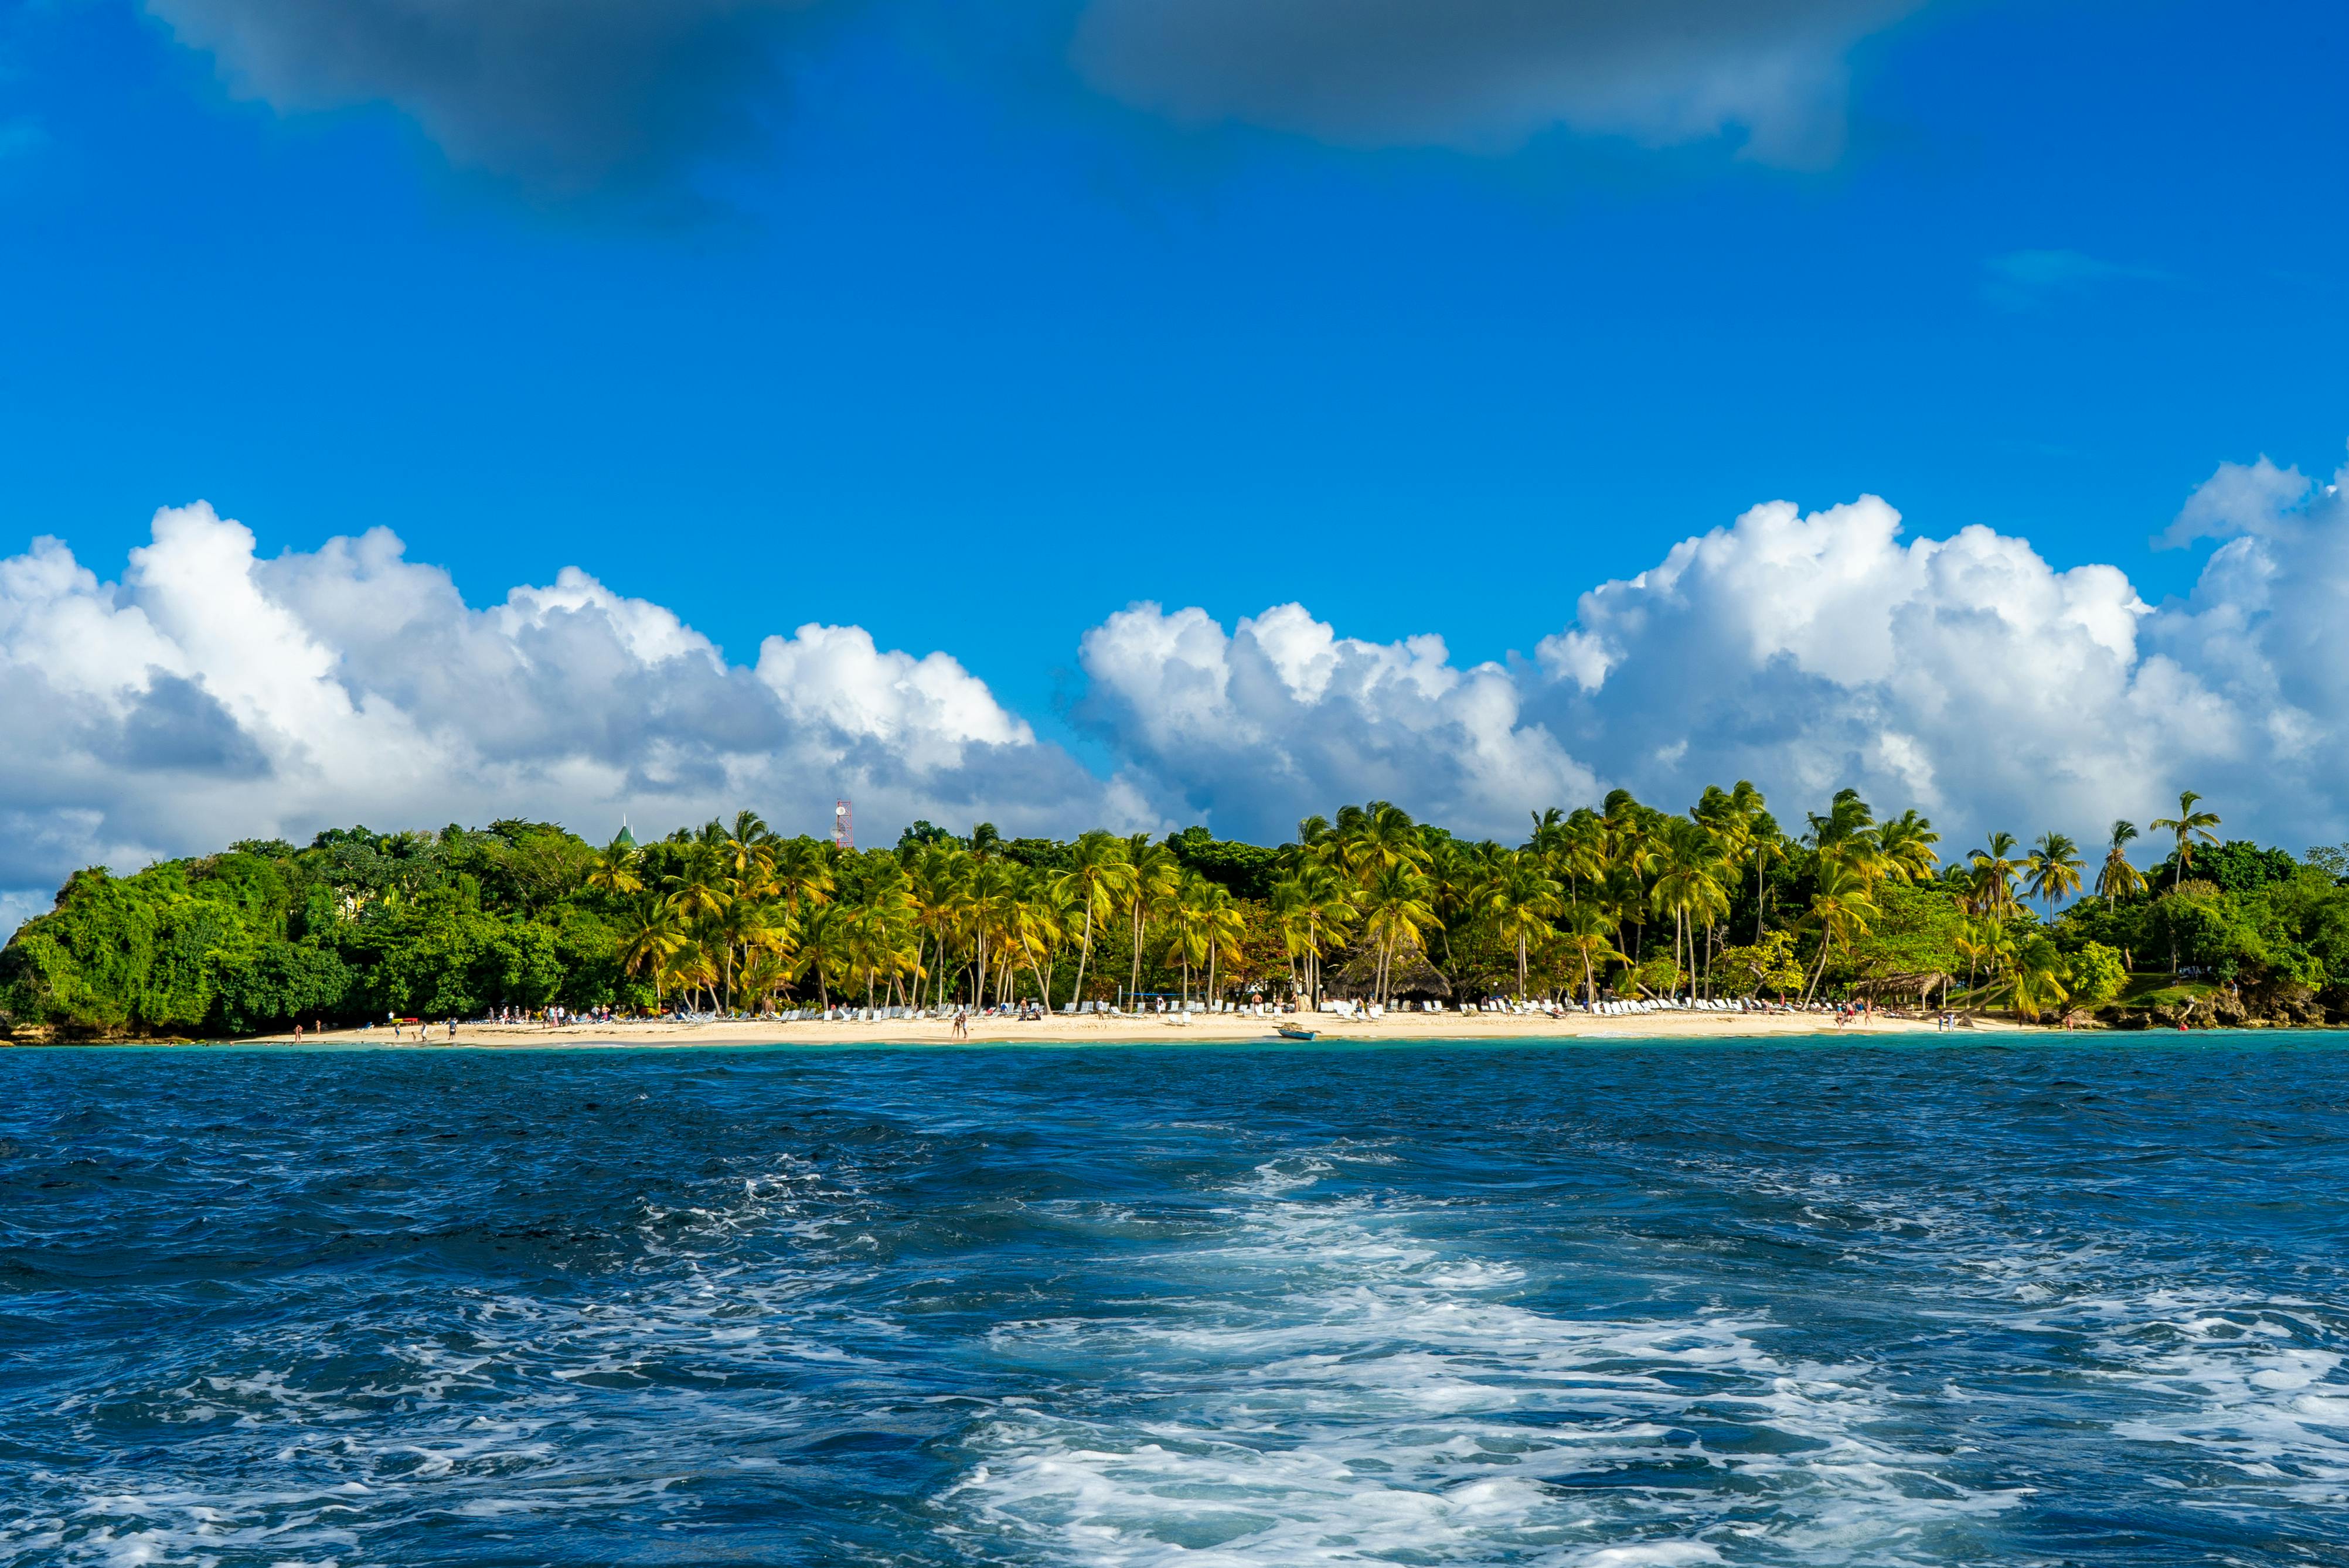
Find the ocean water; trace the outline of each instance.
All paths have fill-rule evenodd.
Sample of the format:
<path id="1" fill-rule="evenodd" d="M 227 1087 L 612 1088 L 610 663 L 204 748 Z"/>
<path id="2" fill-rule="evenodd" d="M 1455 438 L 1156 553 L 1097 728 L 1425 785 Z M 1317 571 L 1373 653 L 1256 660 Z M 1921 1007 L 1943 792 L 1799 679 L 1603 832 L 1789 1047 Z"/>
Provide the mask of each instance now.
<path id="1" fill-rule="evenodd" d="M 1726 1042 L 1679 1045 L 428 1052 L 215 1049 L 0 1053 L 0 1564 L 1557 1564 L 2349 1563 L 2349 1053 L 2328 1037 L 2263 1035 L 2020 1045 Z"/>

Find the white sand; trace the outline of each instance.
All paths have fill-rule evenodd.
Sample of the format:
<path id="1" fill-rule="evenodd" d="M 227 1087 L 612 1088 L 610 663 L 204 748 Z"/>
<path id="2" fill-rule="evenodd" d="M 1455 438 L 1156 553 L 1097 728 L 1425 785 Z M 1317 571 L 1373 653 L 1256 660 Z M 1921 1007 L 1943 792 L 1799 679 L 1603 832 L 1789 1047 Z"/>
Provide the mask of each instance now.
<path id="1" fill-rule="evenodd" d="M 1934 1034 L 1932 1020 L 1878 1016 L 1839 1026 L 1832 1016 L 1817 1014 L 1656 1013 L 1619 1016 L 1572 1016 L 1555 1020 L 1540 1016 L 1448 1013 L 1392 1015 L 1373 1021 L 1312 1014 L 1304 1022 L 1325 1038 L 1357 1040 L 1492 1040 L 1519 1038 L 1652 1039 L 1773 1036 Z M 455 1044 L 478 1047 L 601 1046 L 692 1047 L 780 1043 L 955 1044 L 948 1019 L 895 1019 L 870 1022 L 754 1022 L 574 1024 L 551 1028 L 539 1025 L 458 1024 Z M 1137 1017 L 1059 1016 L 1024 1023 L 1009 1018 L 970 1018 L 969 1043 L 1100 1044 L 1270 1040 L 1277 1019 L 1232 1015 Z M 335 1029 L 304 1038 L 340 1044 L 416 1044 L 416 1029 L 405 1028 L 400 1042 L 380 1026 L 370 1029 Z M 1957 1035 L 2020 1032 L 2013 1022 L 1981 1019 Z M 428 1030 L 431 1046 L 449 1044 L 446 1026 L 436 1024 Z M 290 1034 L 263 1037 L 290 1042 Z"/>

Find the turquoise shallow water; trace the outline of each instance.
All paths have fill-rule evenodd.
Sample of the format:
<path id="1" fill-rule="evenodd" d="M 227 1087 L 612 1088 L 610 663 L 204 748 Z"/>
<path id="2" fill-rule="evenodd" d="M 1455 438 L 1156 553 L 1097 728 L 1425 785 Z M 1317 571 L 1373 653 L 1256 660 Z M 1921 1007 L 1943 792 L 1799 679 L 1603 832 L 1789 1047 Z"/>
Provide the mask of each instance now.
<path id="1" fill-rule="evenodd" d="M 2349 1056 L 2331 1037 L 2265 1036 L 2014 1046 L 1753 1042 L 1641 1046 L 429 1053 L 202 1050 L 0 1054 L 0 1564 L 1101 1564 L 2349 1563 Z"/>

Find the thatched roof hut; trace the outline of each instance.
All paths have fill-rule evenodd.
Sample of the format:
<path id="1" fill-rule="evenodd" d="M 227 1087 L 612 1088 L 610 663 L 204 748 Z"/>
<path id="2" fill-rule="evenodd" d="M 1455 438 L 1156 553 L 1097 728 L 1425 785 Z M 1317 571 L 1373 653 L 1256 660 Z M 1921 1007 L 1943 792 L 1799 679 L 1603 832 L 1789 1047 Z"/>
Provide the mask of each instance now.
<path id="1" fill-rule="evenodd" d="M 1392 959 L 1387 990 L 1392 998 L 1450 997 L 1454 987 L 1428 959 L 1423 950 L 1415 948 Z M 1378 955 L 1374 948 L 1364 947 L 1327 980 L 1329 994 L 1342 998 L 1370 998 L 1377 990 Z"/>
<path id="2" fill-rule="evenodd" d="M 1920 1011 L 1933 1006 L 1933 996 L 1938 992 L 1945 1004 L 1949 988 L 1955 984 L 1954 977 L 1943 971 L 1902 972 L 1868 977 L 1853 982 L 1848 989 L 1855 998 L 1875 1002 L 1906 1002 L 1913 996 Z"/>

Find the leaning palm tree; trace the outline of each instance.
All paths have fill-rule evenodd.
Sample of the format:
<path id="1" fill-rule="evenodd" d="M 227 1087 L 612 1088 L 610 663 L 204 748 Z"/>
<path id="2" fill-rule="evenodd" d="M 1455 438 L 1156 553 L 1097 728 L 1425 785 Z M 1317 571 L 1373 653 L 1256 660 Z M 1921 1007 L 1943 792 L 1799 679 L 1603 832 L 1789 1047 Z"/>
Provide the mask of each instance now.
<path id="1" fill-rule="evenodd" d="M 1831 951 L 1839 942 L 1847 947 L 1855 937 L 1866 934 L 1877 910 L 1870 895 L 1871 885 L 1866 875 L 1842 858 L 1823 857 L 1807 921 L 1820 932 L 1821 944 L 1818 963 L 1805 997 L 1806 1005 L 1816 997 Z"/>
<path id="2" fill-rule="evenodd" d="M 1311 907 L 1304 882 L 1293 872 L 1278 880 L 1269 891 L 1266 903 L 1288 964 L 1291 995 L 1302 1007 L 1306 994 L 1299 963 L 1312 950 L 1314 938 Z"/>
<path id="3" fill-rule="evenodd" d="M 2214 813 L 2196 810 L 2195 806 L 2202 797 L 2191 790 L 2181 792 L 2177 818 L 2155 820 L 2147 825 L 2152 831 L 2174 831 L 2177 842 L 2176 857 L 2177 864 L 2172 891 L 2182 884 L 2184 872 L 2191 861 L 2196 839 L 2211 845 L 2219 841 L 2211 830 L 2221 824 L 2221 819 Z"/>
<path id="4" fill-rule="evenodd" d="M 2079 890 L 2082 881 L 2081 872 L 2084 863 L 2075 841 L 2064 834 L 2052 830 L 2043 835 L 2025 861 L 2029 872 L 2023 889 L 2030 896 L 2050 903 Z"/>
<path id="5" fill-rule="evenodd" d="M 2106 899 L 2108 909 L 2117 896 L 2132 895 L 2142 891 L 2146 885 L 2144 875 L 2127 859 L 2126 845 L 2139 835 L 2135 825 L 2124 820 L 2116 820 L 2113 824 L 2107 854 L 2098 874 L 2094 892 Z"/>

